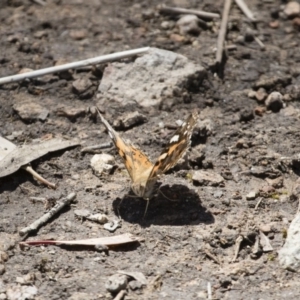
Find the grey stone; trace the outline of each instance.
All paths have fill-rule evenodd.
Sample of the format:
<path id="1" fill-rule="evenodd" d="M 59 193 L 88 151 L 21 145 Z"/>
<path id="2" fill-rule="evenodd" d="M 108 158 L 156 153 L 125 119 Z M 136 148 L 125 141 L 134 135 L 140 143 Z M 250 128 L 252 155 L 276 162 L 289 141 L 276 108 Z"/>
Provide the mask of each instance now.
<path id="1" fill-rule="evenodd" d="M 224 183 L 224 178 L 220 175 L 216 173 L 211 171 L 198 170 L 196 171 L 195 171 L 192 177 L 192 180 L 196 183 L 200 185 L 207 185 L 216 186 Z"/>
<path id="2" fill-rule="evenodd" d="M 14 104 L 13 109 L 15 110 L 22 120 L 29 121 L 40 120 L 45 121 L 49 113 L 49 110 L 37 103 L 35 103 L 31 101 L 25 102 L 23 102 Z"/>
<path id="3" fill-rule="evenodd" d="M 155 48 L 151 48 L 146 54 L 138 58 L 132 63 L 124 63 L 116 62 L 109 65 L 105 70 L 99 88 L 99 98 L 103 97 L 108 100 L 113 100 L 125 104 L 135 101 L 142 106 L 149 107 L 156 105 L 160 105 L 164 100 L 173 99 L 176 92 L 179 97 L 183 97 L 182 95 L 190 83 L 195 81 L 200 84 L 206 73 L 206 71 L 201 65 L 193 63 L 185 57 L 170 51 Z"/>

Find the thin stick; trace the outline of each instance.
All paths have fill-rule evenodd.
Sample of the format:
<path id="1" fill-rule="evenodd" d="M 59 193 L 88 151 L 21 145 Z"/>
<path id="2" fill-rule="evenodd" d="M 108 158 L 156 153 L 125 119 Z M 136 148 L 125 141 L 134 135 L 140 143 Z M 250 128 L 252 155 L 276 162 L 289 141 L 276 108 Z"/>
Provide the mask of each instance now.
<path id="1" fill-rule="evenodd" d="M 248 7 L 246 3 L 245 4 L 244 0 L 235 0 L 236 3 L 242 11 L 247 17 L 250 21 L 254 22 L 258 21 L 257 20 L 254 15 Z"/>
<path id="2" fill-rule="evenodd" d="M 125 51 L 115 53 L 96 57 L 89 59 L 84 60 L 66 64 L 47 68 L 21 74 L 0 78 L 0 85 L 2 84 L 16 82 L 29 78 L 32 78 L 40 76 L 54 73 L 67 70 L 86 66 L 96 64 L 110 62 L 116 60 L 133 56 L 140 54 L 146 53 L 151 47 L 146 47 Z"/>
<path id="3" fill-rule="evenodd" d="M 57 213 L 63 208 L 68 205 L 75 199 L 76 195 L 74 192 L 69 194 L 66 198 L 61 199 L 53 208 L 46 213 L 40 218 L 27 227 L 24 228 L 19 231 L 20 236 L 27 235 L 32 232 L 34 232 L 43 225 L 47 222 Z"/>
<path id="4" fill-rule="evenodd" d="M 98 150 L 112 147 L 113 146 L 112 142 L 106 142 L 108 143 L 103 143 L 98 145 L 90 146 L 84 148 L 83 147 L 81 151 L 82 153 L 89 152 L 87 153 L 92 152 L 92 153 L 96 151 L 94 150 Z"/>
<path id="5" fill-rule="evenodd" d="M 160 13 L 171 14 L 193 14 L 199 17 L 210 19 L 220 18 L 220 15 L 216 13 L 212 13 L 199 10 L 187 9 L 175 7 L 171 7 L 163 6 L 159 9 Z"/>
<path id="6" fill-rule="evenodd" d="M 26 166 L 21 167 L 25 170 L 31 174 L 32 174 L 33 177 L 41 182 L 47 186 L 53 189 L 56 189 L 57 185 L 50 182 L 44 178 L 35 171 L 34 171 L 30 165 L 24 165 Z"/>
<path id="7" fill-rule="evenodd" d="M 114 299 L 115 300 L 122 300 L 126 294 L 126 290 L 121 290 L 116 296 Z"/>
<path id="8" fill-rule="evenodd" d="M 216 63 L 219 64 L 221 63 L 222 59 L 223 50 L 226 33 L 227 29 L 227 25 L 228 21 L 229 13 L 231 5 L 231 0 L 225 0 L 224 8 L 223 10 L 221 26 L 218 37 L 217 46 Z"/>

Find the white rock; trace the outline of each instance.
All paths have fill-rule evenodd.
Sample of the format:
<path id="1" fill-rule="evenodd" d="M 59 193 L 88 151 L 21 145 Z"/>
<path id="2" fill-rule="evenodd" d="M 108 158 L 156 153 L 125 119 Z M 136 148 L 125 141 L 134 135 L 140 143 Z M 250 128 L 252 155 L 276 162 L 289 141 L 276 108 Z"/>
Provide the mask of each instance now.
<path id="1" fill-rule="evenodd" d="M 285 7 L 284 12 L 285 13 L 287 17 L 294 17 L 300 14 L 300 4 L 296 1 L 291 1 L 290 3 L 289 1 Z"/>
<path id="2" fill-rule="evenodd" d="M 189 15 L 184 15 L 177 21 L 177 25 L 179 29 L 180 33 L 180 34 L 185 35 L 190 33 L 191 34 L 198 34 L 200 33 L 200 29 L 198 25 L 199 21 L 198 17 L 195 15 L 187 14 Z"/>
<path id="3" fill-rule="evenodd" d="M 284 246 L 280 249 L 278 253 L 279 255 L 279 262 L 284 268 L 289 269 L 296 271 L 300 271 L 300 213 L 298 213 L 291 223 L 289 228 L 288 231 L 286 240 Z"/>
<path id="4" fill-rule="evenodd" d="M 102 153 L 104 154 L 98 154 L 94 155 L 91 159 L 91 163 L 90 163 L 92 168 L 96 174 L 100 175 L 105 172 L 107 173 L 110 172 L 113 167 L 114 159 L 115 158 L 111 155 L 107 154 Z"/>
<path id="5" fill-rule="evenodd" d="M 186 88 L 187 83 L 193 80 L 200 83 L 202 79 L 205 75 L 206 71 L 201 65 L 193 63 L 185 57 L 170 51 L 155 48 L 151 48 L 146 54 L 138 58 L 132 63 L 124 63 L 116 62 L 109 65 L 105 70 L 99 87 L 99 91 L 102 97 L 108 100 L 112 100 L 117 101 L 125 105 L 134 101 L 138 102 L 141 106 L 148 107 L 161 104 L 165 100 L 174 98 L 173 94 L 176 89 L 178 95 L 182 95 Z"/>

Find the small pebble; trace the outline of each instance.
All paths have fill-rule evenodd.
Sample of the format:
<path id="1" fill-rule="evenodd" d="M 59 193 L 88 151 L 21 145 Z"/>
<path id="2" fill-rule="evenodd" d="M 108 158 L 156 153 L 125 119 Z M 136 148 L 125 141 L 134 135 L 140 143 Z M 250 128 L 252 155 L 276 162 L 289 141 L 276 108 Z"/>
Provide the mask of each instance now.
<path id="1" fill-rule="evenodd" d="M 5 272 L 5 266 L 2 264 L 0 264 L 0 275 L 3 275 Z"/>
<path id="2" fill-rule="evenodd" d="M 98 154 L 94 155 L 91 159 L 90 164 L 92 168 L 96 174 L 100 175 L 104 173 L 109 173 L 113 168 L 114 161 L 114 157 L 111 155 L 104 153 L 100 154 Z"/>
<path id="3" fill-rule="evenodd" d="M 109 222 L 105 224 L 104 225 L 104 229 L 109 230 L 107 231 L 114 232 L 117 228 L 121 228 L 122 225 L 121 220 L 116 220 Z"/>
<path id="4" fill-rule="evenodd" d="M 256 192 L 254 191 L 252 191 L 246 195 L 246 199 L 249 200 L 254 200 L 256 197 Z"/>
<path id="5" fill-rule="evenodd" d="M 174 42 L 181 42 L 185 41 L 185 37 L 181 35 L 177 34 L 171 34 L 170 36 L 170 40 Z"/>
<path id="6" fill-rule="evenodd" d="M 270 224 L 263 224 L 259 226 L 259 230 L 265 233 L 268 233 L 272 231 L 272 228 Z"/>
<path id="7" fill-rule="evenodd" d="M 70 37 L 74 40 L 81 40 L 86 38 L 88 34 L 88 31 L 85 29 L 81 29 L 77 30 L 71 30 L 70 33 Z"/>
<path id="8" fill-rule="evenodd" d="M 248 92 L 248 98 L 255 99 L 256 97 L 256 91 L 251 90 L 251 91 Z"/>
<path id="9" fill-rule="evenodd" d="M 104 224 L 108 222 L 108 218 L 105 214 L 97 213 L 98 214 L 93 214 L 88 216 L 87 219 L 91 221 L 98 222 L 96 223 Z"/>
<path id="10" fill-rule="evenodd" d="M 130 289 L 134 291 L 138 289 L 140 289 L 144 286 L 143 285 L 140 281 L 134 280 L 132 281 L 130 281 L 129 284 Z"/>
<path id="11" fill-rule="evenodd" d="M 196 35 L 200 33 L 200 27 L 198 26 L 199 22 L 199 20 L 197 16 L 193 15 L 184 15 L 177 21 L 177 25 L 179 28 L 179 30 L 180 34 L 184 35 L 189 34 L 194 34 Z"/>
<path id="12" fill-rule="evenodd" d="M 111 276 L 110 276 L 108 280 L 105 285 L 106 289 L 110 292 L 113 293 L 117 293 L 121 290 L 126 289 L 128 281 L 127 276 L 125 275 L 119 274 L 115 274 Z"/>
<path id="13" fill-rule="evenodd" d="M 168 29 L 172 28 L 173 23 L 172 25 L 169 21 L 163 21 L 160 26 L 161 26 L 162 29 Z"/>
<path id="14" fill-rule="evenodd" d="M 273 112 L 277 112 L 280 111 L 281 108 L 283 108 L 283 103 L 284 105 L 283 98 L 283 97 L 281 93 L 274 91 L 276 92 L 272 92 L 268 97 L 265 102 L 267 109 L 273 111 Z"/>
<path id="15" fill-rule="evenodd" d="M 93 84 L 90 79 L 86 78 L 82 78 L 75 80 L 72 84 L 73 90 L 76 94 L 80 96 L 81 99 L 87 99 L 92 97 L 94 92 L 92 88 L 93 86 Z"/>
<path id="16" fill-rule="evenodd" d="M 255 96 L 258 102 L 262 102 L 266 99 L 268 95 L 265 89 L 263 88 L 259 88 L 256 92 Z"/>
<path id="17" fill-rule="evenodd" d="M 300 4 L 296 1 L 290 1 L 292 2 L 288 2 L 284 9 L 284 12 L 286 16 L 290 18 L 294 17 L 299 16 L 300 12 Z"/>
<path id="18" fill-rule="evenodd" d="M 279 22 L 280 21 L 277 20 L 269 22 L 269 27 L 273 29 L 277 29 L 279 26 Z"/>

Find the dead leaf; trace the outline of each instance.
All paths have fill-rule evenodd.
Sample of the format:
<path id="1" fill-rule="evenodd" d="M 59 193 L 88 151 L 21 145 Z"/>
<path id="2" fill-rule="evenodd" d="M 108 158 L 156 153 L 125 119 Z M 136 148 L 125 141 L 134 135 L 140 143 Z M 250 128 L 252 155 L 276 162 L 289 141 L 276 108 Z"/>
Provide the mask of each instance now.
<path id="1" fill-rule="evenodd" d="M 8 141 L 1 137 L 0 138 L 0 144 L 5 141 L 9 148 L 8 154 L 3 157 L 0 153 L 0 178 L 11 174 L 15 172 L 32 161 L 37 159 L 49 153 L 67 148 L 81 144 L 78 140 L 64 140 L 56 138 L 42 142 L 37 144 L 29 145 L 25 145 L 22 147 L 17 147 L 14 144 L 10 145 Z M 12 145 L 14 145 L 14 149 Z M 3 146 L 0 147 L 3 148 Z"/>

